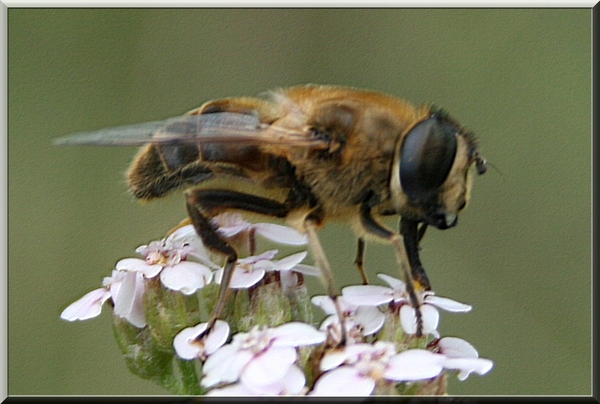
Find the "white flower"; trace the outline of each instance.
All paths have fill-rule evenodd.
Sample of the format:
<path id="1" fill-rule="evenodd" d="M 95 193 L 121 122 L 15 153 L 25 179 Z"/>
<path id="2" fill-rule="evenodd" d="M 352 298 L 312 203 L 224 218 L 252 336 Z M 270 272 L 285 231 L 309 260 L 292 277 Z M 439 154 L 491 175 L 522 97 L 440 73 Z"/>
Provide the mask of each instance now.
<path id="1" fill-rule="evenodd" d="M 397 354 L 393 343 L 385 341 L 377 341 L 373 345 L 364 343 L 347 345 L 341 350 L 331 351 L 323 357 L 320 366 L 326 372 L 318 378 L 310 395 L 345 396 L 362 396 L 371 394 L 379 380 L 384 379 L 397 382 L 427 379 L 439 375 L 443 368 L 441 364 L 443 360 L 440 356 L 423 349 L 413 349 Z"/>
<path id="2" fill-rule="evenodd" d="M 261 262 L 267 262 L 273 258 L 276 254 L 278 250 L 269 250 L 259 255 L 251 256 L 244 258 L 238 259 L 234 268 L 229 285 L 230 289 L 242 289 L 251 287 L 260 281 L 265 276 L 265 265 L 260 265 Z M 218 284 L 220 284 L 223 276 L 223 267 L 215 273 L 214 281 Z"/>
<path id="3" fill-rule="evenodd" d="M 196 338 L 206 330 L 208 323 L 201 323 L 193 327 L 186 328 L 179 332 L 174 338 L 173 345 L 178 356 L 184 359 L 189 360 L 198 358 L 203 359 L 207 356 L 213 353 L 225 343 L 229 335 L 229 325 L 225 322 L 221 320 L 217 320 L 209 333 L 199 340 Z"/>
<path id="4" fill-rule="evenodd" d="M 251 390 L 261 389 L 280 382 L 297 359 L 296 347 L 320 343 L 325 340 L 325 333 L 315 329 L 310 325 L 298 322 L 292 322 L 273 328 L 260 329 L 257 325 L 247 333 L 239 333 L 233 336 L 232 342 L 220 348 L 208 357 L 203 367 L 204 377 L 201 382 L 202 386 L 209 388 L 224 383 L 231 383 L 239 381 L 244 387 Z"/>
<path id="5" fill-rule="evenodd" d="M 142 305 L 142 296 L 144 292 L 144 283 L 142 275 L 138 273 L 113 270 L 112 277 L 106 277 L 103 281 L 103 288 L 97 289 L 88 293 L 81 298 L 65 308 L 61 314 L 61 318 L 70 321 L 90 319 L 99 315 L 103 304 L 111 297 L 114 304 L 114 313 L 120 317 L 124 318 L 138 328 L 143 328 L 146 324 L 145 318 Z"/>
<path id="6" fill-rule="evenodd" d="M 448 369 L 454 369 L 459 370 L 458 377 L 459 380 L 465 380 L 472 371 L 481 375 L 490 371 L 493 366 L 493 362 L 490 359 L 480 358 L 476 349 L 466 341 L 459 338 L 451 337 L 444 337 L 437 341 L 438 352 L 446 357 L 442 365 Z"/>
<path id="7" fill-rule="evenodd" d="M 363 285 L 349 286 L 342 289 L 342 294 L 346 300 L 354 304 L 358 304 L 368 306 L 378 306 L 383 304 L 392 303 L 400 307 L 400 318 L 403 329 L 408 334 L 415 334 L 417 330 L 417 317 L 415 309 L 411 305 L 410 299 L 404 282 L 400 280 L 384 274 L 378 274 L 378 276 L 391 286 L 388 287 L 373 285 Z M 471 310 L 471 306 L 447 298 L 435 296 L 433 291 L 424 291 L 417 294 L 421 304 L 419 309 L 422 317 L 423 329 L 423 334 L 431 334 L 438 338 L 437 326 L 439 322 L 439 313 L 436 307 L 453 312 L 466 312 Z"/>
<path id="8" fill-rule="evenodd" d="M 280 395 L 302 395 L 305 391 L 305 377 L 301 370 L 295 365 L 291 365 L 285 375 L 279 380 L 271 384 L 259 386 L 253 386 L 240 383 L 232 384 L 222 388 L 216 388 L 211 390 L 206 394 L 209 396 L 250 396 L 267 395 L 271 396 Z"/>
<path id="9" fill-rule="evenodd" d="M 245 221 L 239 213 L 226 212 L 219 215 L 212 219 L 213 223 L 218 227 L 218 232 L 228 238 L 232 237 L 243 232 L 258 234 L 268 239 L 281 244 L 294 245 L 305 245 L 308 241 L 307 236 L 289 227 L 270 223 L 252 223 Z"/>
<path id="10" fill-rule="evenodd" d="M 117 270 L 139 272 L 146 278 L 152 278 L 160 274 L 160 278 L 163 285 L 168 288 L 189 295 L 211 282 L 213 274 L 207 265 L 217 268 L 215 264 L 210 263 L 207 257 L 203 257 L 203 253 L 199 248 L 198 239 L 190 224 L 179 229 L 166 238 L 158 241 L 154 241 L 149 244 L 138 247 L 135 251 L 142 255 L 145 259 L 131 258 L 120 259 L 116 265 Z M 188 254 L 201 259 L 205 264 L 195 262 L 187 260 Z"/>
<path id="11" fill-rule="evenodd" d="M 344 317 L 344 321 L 346 328 L 346 333 L 351 342 L 358 342 L 362 340 L 362 336 L 367 336 L 375 333 L 380 330 L 384 323 L 385 316 L 377 307 L 371 306 L 361 306 L 350 303 L 342 296 L 338 296 L 337 299 Z M 328 316 L 321 324 L 319 329 L 323 330 L 329 329 L 336 335 L 332 335 L 338 343 L 341 336 L 340 324 L 334 302 L 327 296 L 326 295 L 314 296 L 311 300 L 312 303 L 320 307 Z"/>
<path id="12" fill-rule="evenodd" d="M 297 271 L 304 274 L 316 274 L 317 268 L 299 264 L 306 256 L 308 252 L 302 252 L 294 254 L 279 260 L 273 260 L 274 256 L 277 254 L 278 250 L 270 250 L 261 254 L 239 259 L 234 268 L 229 287 L 233 289 L 239 289 L 248 288 L 254 285 L 260 281 L 268 271 L 279 271 L 283 274 L 292 271 Z M 222 279 L 223 269 L 221 268 L 215 274 L 215 282 L 220 284 Z"/>
<path id="13" fill-rule="evenodd" d="M 101 312 L 102 305 L 111 297 L 110 289 L 100 288 L 92 291 L 86 294 L 81 298 L 74 302 L 64 309 L 60 316 L 62 318 L 67 321 L 86 320 L 98 316 Z"/>

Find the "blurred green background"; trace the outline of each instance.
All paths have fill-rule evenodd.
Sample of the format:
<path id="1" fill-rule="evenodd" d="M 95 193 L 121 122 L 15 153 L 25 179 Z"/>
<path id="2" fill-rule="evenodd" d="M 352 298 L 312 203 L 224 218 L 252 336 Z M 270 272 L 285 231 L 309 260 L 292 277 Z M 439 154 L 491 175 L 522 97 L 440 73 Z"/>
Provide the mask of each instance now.
<path id="1" fill-rule="evenodd" d="M 475 179 L 472 202 L 456 228 L 446 231 L 430 230 L 424 240 L 422 258 L 437 293 L 474 306 L 469 314 L 442 313 L 440 332 L 465 338 L 496 365 L 488 375 L 449 381 L 451 395 L 560 395 L 591 394 L 591 9 L 8 9 L 9 226 L 8 385 L 10 395 L 166 394 L 162 389 L 129 373 L 113 338 L 109 311 L 88 322 L 68 323 L 58 318 L 63 307 L 99 285 L 119 258 L 131 256 L 136 247 L 160 236 L 186 215 L 181 194 L 141 207 L 127 192 L 123 174 L 136 150 L 132 148 L 61 148 L 51 145 L 54 138 L 74 132 L 160 119 L 184 113 L 207 100 L 225 96 L 252 95 L 281 86 L 308 83 L 341 84 L 384 91 L 417 103 L 436 102 L 479 136 L 484 156 L 494 165 L 485 176 Z M 353 266 L 355 239 L 347 227 L 333 224 L 322 232 L 324 247 L 338 272 L 338 287 L 359 281 Z M 369 245 L 366 258 L 369 274 L 396 271 L 393 252 L 385 245 Z M 315 282 L 315 294 L 324 290 Z"/>

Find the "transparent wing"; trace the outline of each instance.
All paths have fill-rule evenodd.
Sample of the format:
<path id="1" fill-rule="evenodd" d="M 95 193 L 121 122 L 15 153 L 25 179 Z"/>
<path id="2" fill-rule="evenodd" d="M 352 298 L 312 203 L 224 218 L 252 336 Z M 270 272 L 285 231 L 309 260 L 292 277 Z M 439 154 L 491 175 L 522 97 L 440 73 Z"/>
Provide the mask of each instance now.
<path id="1" fill-rule="evenodd" d="M 323 139 L 318 138 L 308 129 L 296 131 L 259 122 L 258 116 L 227 112 L 211 113 L 212 114 L 187 115 L 171 118 L 165 120 L 103 129 L 96 131 L 78 133 L 54 140 L 55 145 L 94 145 L 117 146 L 138 146 L 150 143 L 169 144 L 194 143 L 217 143 L 222 142 L 254 144 L 286 144 L 314 148 L 326 148 L 327 146 Z"/>

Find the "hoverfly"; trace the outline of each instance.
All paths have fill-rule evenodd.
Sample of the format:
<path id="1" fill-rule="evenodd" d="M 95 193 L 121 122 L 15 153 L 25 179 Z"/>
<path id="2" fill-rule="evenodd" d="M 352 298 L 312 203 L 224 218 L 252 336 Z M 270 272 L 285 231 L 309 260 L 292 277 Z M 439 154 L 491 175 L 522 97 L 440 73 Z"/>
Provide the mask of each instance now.
<path id="1" fill-rule="evenodd" d="M 216 230 L 210 219 L 225 211 L 249 212 L 282 219 L 298 230 L 306 234 L 330 296 L 335 301 L 336 292 L 329 266 L 318 240 L 316 231 L 330 220 L 350 222 L 358 234 L 358 250 L 355 262 L 367 284 L 363 263 L 366 238 L 379 240 L 393 244 L 419 324 L 417 335 L 421 334 L 419 305 L 416 290 L 430 290 L 430 283 L 419 258 L 419 243 L 429 225 L 445 230 L 456 225 L 458 214 L 470 199 L 473 165 L 479 174 L 486 172 L 486 160 L 480 156 L 474 136 L 446 114 L 432 106 L 415 107 L 403 100 L 378 92 L 336 86 L 306 85 L 273 91 L 263 98 L 239 97 L 210 101 L 182 116 L 156 122 L 100 130 L 59 139 L 57 144 L 132 145 L 143 146 L 130 167 L 127 176 L 131 193 L 140 200 L 152 200 L 184 188 L 188 214 L 195 230 L 208 248 L 224 255 L 226 259 L 218 302 L 209 324 L 213 324 L 220 315 L 226 302 L 229 281 L 239 254 Z M 379 217 L 400 215 L 399 231 L 394 231 L 379 222 Z"/>

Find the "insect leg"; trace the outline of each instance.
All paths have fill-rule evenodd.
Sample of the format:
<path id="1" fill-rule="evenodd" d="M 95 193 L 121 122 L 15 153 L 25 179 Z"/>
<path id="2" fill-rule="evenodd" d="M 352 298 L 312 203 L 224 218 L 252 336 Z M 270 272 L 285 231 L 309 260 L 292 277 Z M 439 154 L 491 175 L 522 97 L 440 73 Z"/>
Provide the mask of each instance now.
<path id="1" fill-rule="evenodd" d="M 206 330 L 210 330 L 222 313 L 227 301 L 230 280 L 238 257 L 236 250 L 232 247 L 218 234 L 216 226 L 211 223 L 209 218 L 229 209 L 235 209 L 253 212 L 278 217 L 283 217 L 287 214 L 288 210 L 284 204 L 270 199 L 228 190 L 214 189 L 204 189 L 200 190 L 192 190 L 186 194 L 188 212 L 195 229 L 207 248 L 220 253 L 226 256 L 226 262 L 223 272 L 218 300 Z"/>
<path id="2" fill-rule="evenodd" d="M 419 242 L 424 232 L 423 224 L 419 229 L 418 222 L 402 218 L 400 221 L 400 232 L 403 237 L 406 250 L 411 268 L 412 278 L 425 290 L 431 290 L 430 282 L 420 260 L 419 253 Z"/>
<path id="3" fill-rule="evenodd" d="M 366 246 L 365 242 L 363 238 L 359 237 L 357 243 L 357 254 L 354 262 L 360 274 L 364 286 L 369 284 L 366 272 L 364 268 L 364 257 Z"/>
<path id="4" fill-rule="evenodd" d="M 317 223 L 310 219 L 306 219 L 304 223 L 308 238 L 311 251 L 313 253 L 317 266 L 321 272 L 321 279 L 327 291 L 329 298 L 333 301 L 336 311 L 336 313 L 340 321 L 341 334 L 340 338 L 339 345 L 344 345 L 346 341 L 346 325 L 343 313 L 339 304 L 338 299 L 339 294 L 335 286 L 334 281 L 333 273 L 319 240 L 317 234 Z"/>
<path id="5" fill-rule="evenodd" d="M 406 288 L 411 304 L 415 310 L 417 323 L 417 329 L 416 334 L 418 338 L 422 336 L 423 325 L 422 314 L 420 309 L 421 303 L 416 293 L 416 289 L 421 289 L 422 285 L 414 280 L 411 273 L 410 264 L 405 246 L 404 237 L 400 234 L 389 230 L 377 222 L 371 215 L 371 208 L 368 203 L 362 203 L 360 210 L 360 218 L 364 229 L 370 233 L 376 236 L 386 240 L 395 246 L 397 258 L 400 267 L 401 273 L 406 283 Z"/>

